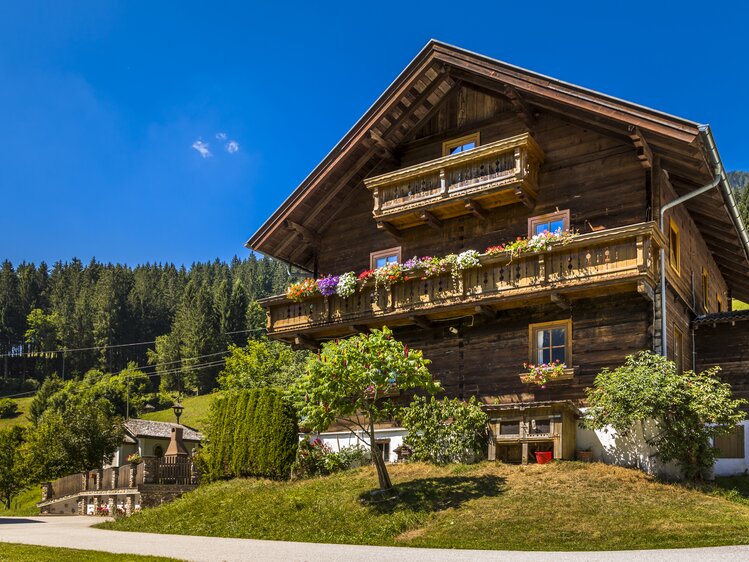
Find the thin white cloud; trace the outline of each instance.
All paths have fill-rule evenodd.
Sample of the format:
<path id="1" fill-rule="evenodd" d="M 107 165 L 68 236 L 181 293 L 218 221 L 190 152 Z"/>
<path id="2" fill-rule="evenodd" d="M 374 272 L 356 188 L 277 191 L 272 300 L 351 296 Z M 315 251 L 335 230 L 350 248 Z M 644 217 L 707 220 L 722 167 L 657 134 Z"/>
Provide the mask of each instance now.
<path id="1" fill-rule="evenodd" d="M 209 158 L 212 156 L 208 143 L 205 143 L 202 139 L 198 139 L 192 144 L 192 148 L 196 150 L 204 159 Z"/>
<path id="2" fill-rule="evenodd" d="M 238 142 L 234 140 L 230 140 L 225 146 L 225 149 L 228 153 L 233 154 L 237 152 L 238 152 L 240 147 Z"/>
<path id="3" fill-rule="evenodd" d="M 227 134 L 224 132 L 218 132 L 220 133 L 216 133 L 215 138 L 220 141 L 223 141 L 227 139 Z"/>

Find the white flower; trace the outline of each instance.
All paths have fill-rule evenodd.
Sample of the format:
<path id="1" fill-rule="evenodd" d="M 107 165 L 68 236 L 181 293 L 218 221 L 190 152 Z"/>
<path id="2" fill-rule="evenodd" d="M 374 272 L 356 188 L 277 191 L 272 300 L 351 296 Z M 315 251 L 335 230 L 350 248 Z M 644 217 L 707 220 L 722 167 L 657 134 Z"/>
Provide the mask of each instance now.
<path id="1" fill-rule="evenodd" d="M 340 275 L 338 284 L 336 287 L 336 294 L 342 298 L 346 298 L 350 296 L 355 292 L 357 285 L 357 278 L 354 272 L 348 272 Z"/>

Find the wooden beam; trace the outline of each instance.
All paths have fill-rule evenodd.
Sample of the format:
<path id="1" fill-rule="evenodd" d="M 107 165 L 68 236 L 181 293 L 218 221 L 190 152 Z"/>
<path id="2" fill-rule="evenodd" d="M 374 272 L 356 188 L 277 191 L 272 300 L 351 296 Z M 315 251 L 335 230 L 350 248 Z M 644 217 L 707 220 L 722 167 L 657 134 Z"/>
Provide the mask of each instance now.
<path id="1" fill-rule="evenodd" d="M 550 296 L 552 303 L 553 303 L 563 310 L 571 310 L 571 304 L 569 299 L 558 293 L 551 293 Z"/>
<path id="2" fill-rule="evenodd" d="M 435 325 L 429 319 L 424 316 L 420 315 L 414 315 L 409 317 L 410 320 L 419 327 L 423 329 L 430 329 Z"/>
<path id="3" fill-rule="evenodd" d="M 420 218 L 425 221 L 426 224 L 435 229 L 438 230 L 442 229 L 443 225 L 442 221 L 437 218 L 434 214 L 427 210 L 425 210 L 420 213 Z"/>
<path id="4" fill-rule="evenodd" d="M 403 237 L 403 233 L 394 226 L 388 222 L 382 221 L 377 221 L 377 228 L 386 232 L 395 238 L 396 240 L 401 241 Z"/>
<path id="5" fill-rule="evenodd" d="M 294 342 L 297 346 L 302 347 L 313 350 L 317 350 L 319 347 L 317 340 L 306 335 L 302 334 L 295 334 L 294 338 Z"/>
<path id="6" fill-rule="evenodd" d="M 382 137 L 375 129 L 370 129 L 370 139 L 380 150 L 380 155 L 384 158 L 393 162 L 397 163 L 399 162 L 399 158 L 395 156 L 394 151 L 395 148 L 393 144 Z"/>
<path id="7" fill-rule="evenodd" d="M 495 320 L 497 317 L 497 311 L 490 306 L 484 305 L 478 305 L 474 307 L 476 313 L 490 320 Z"/>
<path id="8" fill-rule="evenodd" d="M 638 159 L 644 169 L 648 170 L 653 168 L 653 153 L 648 143 L 638 127 L 633 126 L 629 126 L 629 136 L 635 147 Z"/>
<path id="9" fill-rule="evenodd" d="M 637 285 L 637 289 L 638 293 L 642 295 L 646 300 L 653 302 L 655 301 L 655 292 L 652 286 L 648 283 L 644 281 L 638 281 Z"/>
<path id="10" fill-rule="evenodd" d="M 301 236 L 302 239 L 310 245 L 314 247 L 319 247 L 320 237 L 317 233 L 302 225 L 289 219 L 288 218 L 285 222 L 286 229 L 287 228 L 294 231 Z"/>
<path id="11" fill-rule="evenodd" d="M 483 208 L 479 202 L 471 199 L 465 199 L 465 208 L 471 212 L 475 216 L 479 219 L 483 221 L 488 221 L 488 212 Z"/>
<path id="12" fill-rule="evenodd" d="M 509 85 L 505 85 L 503 90 L 504 94 L 510 101 L 513 107 L 527 128 L 531 129 L 535 123 L 536 119 L 534 114 L 530 107 L 527 103 L 514 87 Z"/>
<path id="13" fill-rule="evenodd" d="M 535 201 L 531 198 L 528 195 L 522 188 L 515 189 L 515 195 L 521 203 L 531 210 L 535 207 Z"/>

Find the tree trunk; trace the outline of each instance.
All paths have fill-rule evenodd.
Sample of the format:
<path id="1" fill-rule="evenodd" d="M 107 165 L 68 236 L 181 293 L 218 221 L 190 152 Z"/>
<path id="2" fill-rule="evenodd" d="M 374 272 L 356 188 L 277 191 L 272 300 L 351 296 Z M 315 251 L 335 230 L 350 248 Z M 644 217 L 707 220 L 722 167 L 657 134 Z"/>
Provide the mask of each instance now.
<path id="1" fill-rule="evenodd" d="M 372 458 L 373 461 L 377 470 L 379 485 L 381 490 L 389 490 L 393 487 L 382 455 L 375 441 L 374 423 L 370 421 L 369 428 L 369 432 L 370 446 Z"/>

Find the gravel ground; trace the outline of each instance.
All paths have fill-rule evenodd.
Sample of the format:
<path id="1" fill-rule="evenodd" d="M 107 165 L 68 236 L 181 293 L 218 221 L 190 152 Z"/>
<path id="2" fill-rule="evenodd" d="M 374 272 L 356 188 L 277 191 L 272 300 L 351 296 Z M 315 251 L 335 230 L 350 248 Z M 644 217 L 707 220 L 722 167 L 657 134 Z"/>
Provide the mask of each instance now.
<path id="1" fill-rule="evenodd" d="M 471 561 L 534 562 L 544 559 L 559 562 L 574 562 L 603 560 L 607 562 L 658 561 L 700 562 L 749 560 L 749 546 L 722 547 L 689 549 L 598 552 L 530 552 L 455 550 L 304 543 L 225 538 L 122 532 L 96 529 L 89 527 L 103 519 L 83 516 L 47 516 L 49 517 L 0 518 L 0 542 L 6 542 L 101 551 L 114 553 L 164 556 L 193 561 L 249 561 L 292 562 L 322 561 L 345 562 L 371 561 L 428 562 L 467 562 Z"/>

